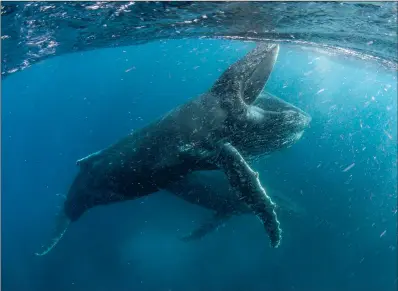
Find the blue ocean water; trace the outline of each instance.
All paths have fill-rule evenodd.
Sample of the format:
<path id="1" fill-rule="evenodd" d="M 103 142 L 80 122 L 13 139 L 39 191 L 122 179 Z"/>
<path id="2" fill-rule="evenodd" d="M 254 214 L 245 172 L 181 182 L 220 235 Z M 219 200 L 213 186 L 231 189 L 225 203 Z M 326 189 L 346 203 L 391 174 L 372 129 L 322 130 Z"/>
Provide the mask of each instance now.
<path id="1" fill-rule="evenodd" d="M 266 90 L 302 108 L 312 116 L 313 122 L 301 140 L 291 148 L 258 161 L 254 165 L 269 193 L 281 192 L 303 211 L 298 214 L 282 215 L 280 219 L 284 232 L 281 248 L 271 249 L 262 227 L 251 215 L 231 218 L 224 227 L 196 242 L 185 243 L 177 239 L 212 214 L 208 211 L 165 193 L 157 193 L 138 200 L 92 209 L 71 227 L 56 248 L 45 257 L 33 255 L 49 237 L 57 210 L 77 170 L 76 160 L 111 144 L 131 131 L 141 127 L 180 104 L 206 91 L 223 70 L 254 47 L 254 43 L 222 40 L 190 40 L 159 41 L 135 46 L 104 49 L 68 54 L 44 60 L 2 81 L 2 290 L 137 290 L 141 291 L 252 290 L 342 290 L 391 291 L 397 289 L 396 246 L 397 177 L 397 76 L 376 64 L 363 61 L 346 60 L 283 44 L 275 68 L 266 86 Z"/>

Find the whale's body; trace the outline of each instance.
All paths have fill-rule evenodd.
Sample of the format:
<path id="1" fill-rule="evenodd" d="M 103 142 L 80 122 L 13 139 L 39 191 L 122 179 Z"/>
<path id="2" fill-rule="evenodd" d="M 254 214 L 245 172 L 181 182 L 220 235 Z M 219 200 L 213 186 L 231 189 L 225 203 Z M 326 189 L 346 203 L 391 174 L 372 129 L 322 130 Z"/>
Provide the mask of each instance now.
<path id="1" fill-rule="evenodd" d="M 289 130 L 300 131 L 308 125 L 309 117 L 302 112 L 296 111 L 267 112 L 259 107 L 251 105 L 258 97 L 270 75 L 278 54 L 279 46 L 271 44 L 260 44 L 243 58 L 230 66 L 207 92 L 171 111 L 163 117 L 143 128 L 130 134 L 111 146 L 77 161 L 80 168 L 67 194 L 63 209 L 60 214 L 54 241 L 40 255 L 45 254 L 55 246 L 70 223 L 76 221 L 86 212 L 93 207 L 142 197 L 166 188 L 171 183 L 176 182 L 192 172 L 199 170 L 211 170 L 220 169 L 224 171 L 231 185 L 263 223 L 274 247 L 280 244 L 281 232 L 275 211 L 275 205 L 267 195 L 262 187 L 258 176 L 245 161 L 244 157 L 261 154 L 261 145 L 267 145 L 268 141 L 261 138 L 261 132 L 269 136 L 275 130 L 278 134 L 278 140 L 283 140 L 285 135 L 290 137 L 291 133 L 277 129 L 290 123 Z"/>

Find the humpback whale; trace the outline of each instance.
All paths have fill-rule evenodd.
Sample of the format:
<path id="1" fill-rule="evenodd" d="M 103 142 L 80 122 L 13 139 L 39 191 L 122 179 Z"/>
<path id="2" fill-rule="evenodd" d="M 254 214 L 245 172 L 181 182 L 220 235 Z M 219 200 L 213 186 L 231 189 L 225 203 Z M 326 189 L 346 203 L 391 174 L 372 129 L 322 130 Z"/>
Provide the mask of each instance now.
<path id="1" fill-rule="evenodd" d="M 180 106 L 143 128 L 130 134 L 112 145 L 77 161 L 79 170 L 69 189 L 62 209 L 58 215 L 52 242 L 36 255 L 45 255 L 56 246 L 70 225 L 93 207 L 139 198 L 166 188 L 171 183 L 177 181 L 193 171 L 221 169 L 225 173 L 229 183 L 239 197 L 260 220 L 269 236 L 272 247 L 278 247 L 281 239 L 281 231 L 275 210 L 275 204 L 266 193 L 260 182 L 258 173 L 252 170 L 244 157 L 252 151 L 256 154 L 259 149 L 251 139 L 241 139 L 243 132 L 247 132 L 250 138 L 257 138 L 249 133 L 253 129 L 270 133 L 281 124 L 289 123 L 294 126 L 307 122 L 307 118 L 295 111 L 277 112 L 268 113 L 258 107 L 251 105 L 257 98 L 265 85 L 271 73 L 279 51 L 279 46 L 275 44 L 260 43 L 245 56 L 227 68 L 208 91 Z M 263 144 L 267 143 L 263 140 L 259 140 Z"/>
<path id="2" fill-rule="evenodd" d="M 211 171 L 198 171 L 190 173 L 183 178 L 168 185 L 165 190 L 188 202 L 216 212 L 211 219 L 203 223 L 196 229 L 188 235 L 182 238 L 185 240 L 193 240 L 201 238 L 217 228 L 231 217 L 237 215 L 249 214 L 253 211 L 233 192 L 235 191 L 229 184 L 224 174 L 218 170 Z M 234 136 L 241 141 L 241 152 L 251 153 L 246 160 L 257 159 L 261 156 L 268 156 L 274 152 L 288 148 L 298 141 L 312 118 L 306 113 L 297 107 L 267 92 L 264 92 L 251 104 L 270 114 L 277 112 L 284 112 L 291 111 L 299 113 L 302 118 L 301 120 L 295 120 L 295 123 L 288 122 L 280 123 L 270 131 L 258 130 L 260 128 L 253 128 L 247 131 L 241 132 L 240 136 Z M 302 213 L 302 211 L 284 196 L 269 195 L 279 200 L 278 205 L 283 204 L 282 209 L 286 210 L 290 210 L 294 213 Z"/>

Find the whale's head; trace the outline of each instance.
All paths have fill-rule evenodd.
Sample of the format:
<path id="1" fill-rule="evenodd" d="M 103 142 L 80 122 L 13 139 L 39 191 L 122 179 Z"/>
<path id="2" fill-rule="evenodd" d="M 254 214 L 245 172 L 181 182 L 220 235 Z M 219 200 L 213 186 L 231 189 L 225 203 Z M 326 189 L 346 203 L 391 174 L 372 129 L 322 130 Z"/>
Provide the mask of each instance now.
<path id="1" fill-rule="evenodd" d="M 232 138 L 232 143 L 245 155 L 254 156 L 271 154 L 271 153 L 291 146 L 297 142 L 302 136 L 305 130 L 309 127 L 311 120 L 311 116 L 296 106 L 279 98 L 267 93 L 263 93 L 252 105 L 248 107 L 247 113 L 248 117 L 243 124 L 239 125 Z"/>
<path id="2" fill-rule="evenodd" d="M 310 115 L 298 107 L 290 103 L 270 94 L 271 93 L 264 92 L 256 101 L 254 105 L 264 111 L 265 116 L 269 116 L 264 121 L 265 130 L 269 127 L 274 130 L 273 132 L 278 134 L 282 139 L 286 138 L 287 139 L 293 138 L 294 142 L 294 136 L 300 137 L 309 126 L 312 119 Z"/>
<path id="3" fill-rule="evenodd" d="M 225 133 L 226 139 L 234 145 L 243 155 L 250 156 L 266 155 L 278 150 L 289 147 L 299 140 L 310 123 L 311 117 L 299 108 L 274 96 L 262 92 L 272 72 L 279 53 L 279 44 L 261 42 L 243 58 L 231 65 L 217 80 L 211 89 L 209 95 L 217 100 L 226 114 L 225 127 L 222 132 Z"/>

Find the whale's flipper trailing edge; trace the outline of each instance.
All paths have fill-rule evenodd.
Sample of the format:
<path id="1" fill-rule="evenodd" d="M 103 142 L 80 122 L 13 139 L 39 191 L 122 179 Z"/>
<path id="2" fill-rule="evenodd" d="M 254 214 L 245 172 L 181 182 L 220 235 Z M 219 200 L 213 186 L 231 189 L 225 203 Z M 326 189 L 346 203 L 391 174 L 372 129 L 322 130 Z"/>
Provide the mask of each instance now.
<path id="1" fill-rule="evenodd" d="M 71 222 L 69 218 L 65 215 L 63 210 L 61 209 L 59 213 L 57 214 L 56 219 L 56 225 L 52 235 L 52 240 L 50 244 L 46 245 L 43 246 L 44 250 L 40 252 L 36 252 L 35 255 L 39 256 L 43 256 L 50 252 L 58 243 L 61 239 L 67 230 L 70 223 Z"/>
<path id="2" fill-rule="evenodd" d="M 229 143 L 226 143 L 221 146 L 217 164 L 223 169 L 231 185 L 236 191 L 236 192 L 252 211 L 261 221 L 271 241 L 271 246 L 275 248 L 279 246 L 282 238 L 282 233 L 276 212 L 276 205 L 266 193 L 260 182 L 258 172 L 253 171 L 251 168 L 234 146 Z"/>
<path id="3" fill-rule="evenodd" d="M 207 234 L 216 230 L 227 220 L 231 217 L 231 215 L 224 213 L 216 213 L 212 218 L 203 223 L 197 228 L 187 235 L 182 237 L 181 240 L 186 242 L 200 239 L 207 235 Z"/>

